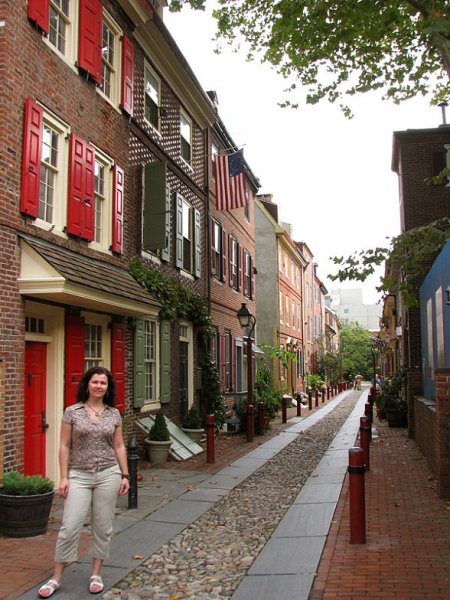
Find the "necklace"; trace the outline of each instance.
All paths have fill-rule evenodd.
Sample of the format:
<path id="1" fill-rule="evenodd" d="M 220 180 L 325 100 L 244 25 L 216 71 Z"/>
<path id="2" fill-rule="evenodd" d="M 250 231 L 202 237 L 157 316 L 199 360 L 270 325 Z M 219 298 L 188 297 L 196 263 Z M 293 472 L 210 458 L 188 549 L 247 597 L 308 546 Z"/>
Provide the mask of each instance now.
<path id="1" fill-rule="evenodd" d="M 98 418 L 102 413 L 104 409 L 104 404 L 97 410 L 96 410 L 88 404 L 86 402 L 86 407 L 90 409 L 95 416 L 96 417 Z"/>

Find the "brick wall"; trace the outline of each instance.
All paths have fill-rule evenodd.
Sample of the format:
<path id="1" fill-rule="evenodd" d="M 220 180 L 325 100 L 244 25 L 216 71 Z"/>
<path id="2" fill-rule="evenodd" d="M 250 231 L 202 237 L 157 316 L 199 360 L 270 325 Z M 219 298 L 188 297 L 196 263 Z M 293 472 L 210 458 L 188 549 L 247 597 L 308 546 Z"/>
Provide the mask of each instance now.
<path id="1" fill-rule="evenodd" d="M 6 372 L 5 365 L 4 361 L 0 359 L 0 485 L 2 484 L 4 471 L 3 466 L 4 453 L 5 441 L 5 386 Z"/>
<path id="2" fill-rule="evenodd" d="M 450 498 L 450 369 L 439 369 L 435 371 L 436 383 L 436 419 L 434 435 L 436 459 L 438 492 L 441 497 L 448 499 Z"/>
<path id="3" fill-rule="evenodd" d="M 416 440 L 421 450 L 426 457 L 436 477 L 438 494 L 441 498 L 450 499 L 450 369 L 437 369 L 435 372 L 436 394 L 435 402 L 421 398 L 415 398 L 415 416 L 416 424 L 415 428 L 416 434 Z"/>

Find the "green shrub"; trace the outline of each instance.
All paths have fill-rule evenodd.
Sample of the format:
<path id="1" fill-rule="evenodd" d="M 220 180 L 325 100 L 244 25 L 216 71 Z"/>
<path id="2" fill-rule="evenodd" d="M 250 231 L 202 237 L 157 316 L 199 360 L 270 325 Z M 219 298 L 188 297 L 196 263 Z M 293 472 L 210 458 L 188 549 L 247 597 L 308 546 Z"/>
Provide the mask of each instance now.
<path id="1" fill-rule="evenodd" d="M 196 404 L 193 404 L 189 410 L 187 414 L 182 420 L 182 427 L 186 429 L 203 429 L 203 424 Z"/>
<path id="2" fill-rule="evenodd" d="M 50 492 L 54 490 L 54 482 L 39 475 L 25 476 L 22 474 L 14 471 L 4 475 L 3 486 L 3 492 L 8 495 L 21 496 L 28 496 L 42 494 Z"/>
<path id="3" fill-rule="evenodd" d="M 161 411 L 155 414 L 155 421 L 149 432 L 149 439 L 153 441 L 170 441 L 170 435 L 164 415 Z"/>

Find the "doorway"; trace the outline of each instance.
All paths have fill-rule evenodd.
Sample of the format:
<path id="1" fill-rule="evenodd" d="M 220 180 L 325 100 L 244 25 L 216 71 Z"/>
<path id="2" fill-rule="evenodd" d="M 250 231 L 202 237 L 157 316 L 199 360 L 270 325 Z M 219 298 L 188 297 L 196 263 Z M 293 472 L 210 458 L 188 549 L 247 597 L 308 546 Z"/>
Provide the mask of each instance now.
<path id="1" fill-rule="evenodd" d="M 38 474 L 46 476 L 46 432 L 48 428 L 46 410 L 46 380 L 47 358 L 47 344 L 43 342 L 33 342 L 27 341 L 25 351 L 25 391 L 24 396 L 25 400 L 24 415 L 24 475 Z"/>

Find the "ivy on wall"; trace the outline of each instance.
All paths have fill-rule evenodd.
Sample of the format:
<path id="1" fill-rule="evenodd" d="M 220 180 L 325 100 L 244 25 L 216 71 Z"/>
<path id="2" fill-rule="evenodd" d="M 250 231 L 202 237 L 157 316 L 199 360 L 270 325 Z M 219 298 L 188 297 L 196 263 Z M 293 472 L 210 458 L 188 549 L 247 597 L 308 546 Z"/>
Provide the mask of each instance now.
<path id="1" fill-rule="evenodd" d="M 207 338 L 212 338 L 215 334 L 215 330 L 212 326 L 211 318 L 206 300 L 201 296 L 193 292 L 179 282 L 176 278 L 167 276 L 161 271 L 144 266 L 137 258 L 130 261 L 130 272 L 136 281 L 146 288 L 151 295 L 161 304 L 160 317 L 167 320 L 180 319 L 185 319 L 191 322 L 202 331 L 203 335 Z"/>

